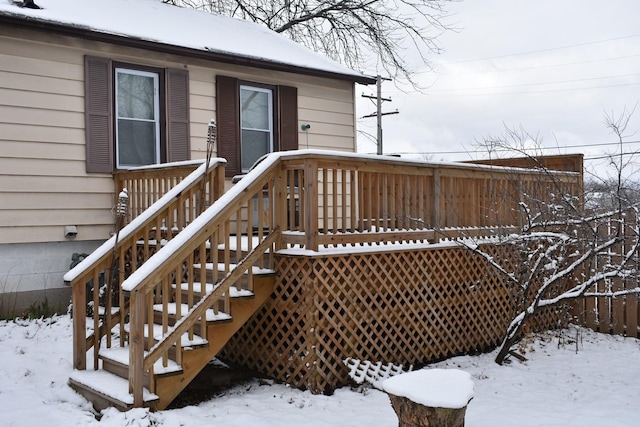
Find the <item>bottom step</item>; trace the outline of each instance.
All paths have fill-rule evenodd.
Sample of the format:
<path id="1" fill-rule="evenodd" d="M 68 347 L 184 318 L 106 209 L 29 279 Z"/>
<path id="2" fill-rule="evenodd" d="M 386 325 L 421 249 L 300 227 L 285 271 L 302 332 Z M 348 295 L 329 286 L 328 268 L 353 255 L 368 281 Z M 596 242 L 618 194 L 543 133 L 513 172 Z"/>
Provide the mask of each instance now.
<path id="1" fill-rule="evenodd" d="M 80 371 L 76 370 L 71 375 L 69 381 L 70 386 L 88 400 L 93 403 L 94 408 L 98 411 L 111 407 L 115 407 L 122 411 L 128 410 L 134 407 L 133 395 L 129 391 L 129 381 L 105 371 Z M 150 392 L 145 387 L 143 394 L 144 406 L 155 410 L 159 400 L 158 396 Z"/>

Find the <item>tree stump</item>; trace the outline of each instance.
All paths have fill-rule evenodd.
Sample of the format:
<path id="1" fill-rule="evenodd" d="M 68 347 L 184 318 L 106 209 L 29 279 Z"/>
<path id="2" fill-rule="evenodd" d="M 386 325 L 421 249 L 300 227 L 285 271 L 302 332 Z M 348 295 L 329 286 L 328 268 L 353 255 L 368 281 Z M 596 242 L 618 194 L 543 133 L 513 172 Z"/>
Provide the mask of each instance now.
<path id="1" fill-rule="evenodd" d="M 467 405 L 473 397 L 473 382 L 469 373 L 459 370 L 430 369 L 432 370 L 420 370 L 395 376 L 382 382 L 382 388 L 389 396 L 393 408 L 399 418 L 399 427 L 463 427 Z"/>

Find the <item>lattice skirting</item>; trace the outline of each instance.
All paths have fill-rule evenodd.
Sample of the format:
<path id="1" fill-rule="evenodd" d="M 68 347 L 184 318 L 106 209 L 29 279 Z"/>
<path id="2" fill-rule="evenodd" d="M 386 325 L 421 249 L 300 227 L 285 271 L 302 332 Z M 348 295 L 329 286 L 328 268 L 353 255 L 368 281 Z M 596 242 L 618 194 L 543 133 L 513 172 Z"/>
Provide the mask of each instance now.
<path id="1" fill-rule="evenodd" d="M 513 311 L 513 300 L 501 279 L 492 272 L 483 259 L 459 247 L 394 252 L 342 254 L 327 256 L 302 256 L 278 255 L 276 268 L 279 278 L 273 297 L 236 335 L 223 350 L 223 358 L 299 388 L 328 393 L 349 382 L 348 369 L 342 361 L 348 357 L 385 363 L 421 365 L 455 355 L 491 349 L 500 343 Z M 533 329 L 544 329 L 557 324 L 559 316 L 556 310 L 547 310 L 534 321 Z"/>

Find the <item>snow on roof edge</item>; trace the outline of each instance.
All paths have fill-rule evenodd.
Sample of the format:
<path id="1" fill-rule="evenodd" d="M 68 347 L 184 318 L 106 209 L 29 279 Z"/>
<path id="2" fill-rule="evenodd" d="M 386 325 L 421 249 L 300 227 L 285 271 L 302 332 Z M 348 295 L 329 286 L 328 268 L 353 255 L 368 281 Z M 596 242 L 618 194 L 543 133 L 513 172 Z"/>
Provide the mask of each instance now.
<path id="1" fill-rule="evenodd" d="M 71 31 L 85 32 L 133 41 L 176 49 L 184 50 L 183 54 L 211 56 L 211 60 L 223 62 L 225 57 L 237 61 L 258 62 L 251 65 L 304 74 L 321 74 L 363 83 L 373 83 L 375 79 L 335 61 L 257 23 L 182 7 L 178 7 L 151 0 L 86 0 L 82 2 L 71 0 L 37 0 L 42 9 L 21 8 L 10 0 L 0 0 L 0 16 L 32 23 L 67 29 Z M 147 12 L 151 19 L 141 21 L 139 15 Z M 132 17 L 120 12 L 130 8 Z M 175 31 L 166 30 L 174 27 Z"/>

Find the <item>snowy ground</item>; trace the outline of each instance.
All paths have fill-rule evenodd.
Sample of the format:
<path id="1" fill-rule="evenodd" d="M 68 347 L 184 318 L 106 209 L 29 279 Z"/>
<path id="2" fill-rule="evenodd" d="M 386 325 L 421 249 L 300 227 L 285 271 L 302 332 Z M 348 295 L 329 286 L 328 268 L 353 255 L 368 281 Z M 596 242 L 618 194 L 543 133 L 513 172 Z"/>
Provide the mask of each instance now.
<path id="1" fill-rule="evenodd" d="M 397 420 L 386 395 L 374 389 L 340 389 L 332 396 L 316 396 L 280 385 L 261 385 L 255 380 L 234 387 L 223 394 L 199 405 L 152 413 L 145 410 L 133 410 L 126 413 L 108 410 L 96 415 L 88 403 L 67 386 L 67 380 L 72 370 L 71 341 L 71 322 L 67 316 L 36 321 L 0 322 L 0 425 L 5 426 L 140 426 L 302 426 L 309 427 L 332 426 L 357 426 L 396 427 Z M 475 396 L 467 410 L 466 425 L 470 427 L 487 426 L 640 426 L 640 412 L 636 403 L 640 392 L 640 341 L 598 334 L 582 329 L 572 328 L 562 333 L 548 333 L 525 342 L 527 362 L 514 361 L 510 365 L 498 366 L 493 361 L 493 354 L 452 358 L 435 366 L 443 368 L 459 368 L 471 373 L 475 383 Z"/>

